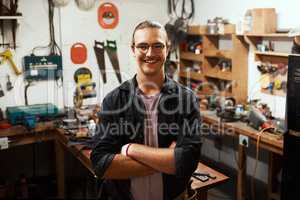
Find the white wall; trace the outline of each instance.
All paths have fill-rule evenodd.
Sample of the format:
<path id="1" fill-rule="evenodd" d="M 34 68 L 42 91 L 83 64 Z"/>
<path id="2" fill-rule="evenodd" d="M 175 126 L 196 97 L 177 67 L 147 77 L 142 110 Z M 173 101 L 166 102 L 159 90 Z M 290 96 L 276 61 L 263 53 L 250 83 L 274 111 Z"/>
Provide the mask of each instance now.
<path id="1" fill-rule="evenodd" d="M 59 9 L 56 8 L 54 17 L 56 36 L 56 40 L 62 49 L 63 55 L 63 65 L 64 87 L 58 87 L 55 81 L 40 81 L 28 89 L 28 97 L 29 104 L 52 102 L 60 107 L 67 106 L 73 106 L 73 94 L 75 87 L 75 83 L 73 79 L 74 72 L 80 67 L 89 67 L 93 73 L 93 80 L 97 85 L 97 98 L 91 100 L 90 103 L 100 102 L 106 94 L 114 88 L 119 85 L 113 70 L 107 56 L 106 55 L 107 83 L 103 85 L 99 72 L 98 66 L 93 48 L 94 41 L 116 40 L 118 49 L 118 55 L 123 81 L 132 77 L 135 72 L 136 66 L 130 50 L 130 41 L 132 32 L 135 25 L 139 22 L 145 19 L 157 20 L 163 24 L 167 22 L 167 3 L 159 0 L 132 0 L 128 1 L 116 0 L 96 0 L 96 5 L 92 10 L 88 11 L 79 10 L 74 0 L 71 0 L 68 5 Z M 17 33 L 17 49 L 13 52 L 14 56 L 13 58 L 18 67 L 22 69 L 22 58 L 31 53 L 32 48 L 39 46 L 49 45 L 48 5 L 47 0 L 27 0 L 25 1 L 19 1 L 19 10 L 23 15 L 23 19 L 19 21 Z M 3 111 L 7 106 L 24 105 L 24 84 L 23 75 L 15 76 L 8 63 L 0 65 L 0 82 L 5 93 L 4 97 L 0 98 L 0 105 Z M 117 6 L 120 18 L 118 26 L 114 29 L 110 30 L 105 30 L 100 27 L 97 20 L 97 12 L 99 5 L 105 2 L 111 2 Z M 87 46 L 88 52 L 88 59 L 84 64 L 80 65 L 73 64 L 70 59 L 70 47 L 77 42 L 82 42 Z M 7 74 L 9 74 L 14 85 L 14 89 L 8 93 L 5 88 Z M 35 53 L 42 55 L 46 51 L 40 51 Z M 0 49 L 1 52 L 5 49 Z"/>

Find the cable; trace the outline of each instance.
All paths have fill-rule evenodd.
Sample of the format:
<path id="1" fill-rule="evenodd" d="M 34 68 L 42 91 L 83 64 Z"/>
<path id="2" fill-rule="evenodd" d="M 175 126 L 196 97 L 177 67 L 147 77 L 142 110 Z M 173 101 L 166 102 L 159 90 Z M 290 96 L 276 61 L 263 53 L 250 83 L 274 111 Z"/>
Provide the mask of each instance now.
<path id="1" fill-rule="evenodd" d="M 50 50 L 49 56 L 50 55 L 62 55 L 61 50 L 57 43 L 55 39 L 55 32 L 53 19 L 54 17 L 54 5 L 52 0 L 48 0 L 48 17 L 49 25 L 50 37 L 50 41 L 48 45 L 46 46 L 38 46 L 33 48 L 32 50 L 32 54 L 35 55 L 34 52 L 38 49 L 42 49 L 49 48 Z"/>
<path id="2" fill-rule="evenodd" d="M 259 147 L 261 138 L 261 134 L 262 135 L 264 131 L 271 129 L 273 129 L 272 127 L 268 127 L 266 128 L 265 128 L 261 130 L 258 133 L 256 144 L 256 157 L 253 173 L 251 179 L 251 189 L 252 199 L 255 200 L 256 197 L 255 196 L 254 177 L 255 178 L 257 167 L 259 156 Z"/>
<path id="3" fill-rule="evenodd" d="M 28 106 L 28 97 L 27 92 L 28 94 L 28 89 L 31 85 L 32 81 L 28 81 L 28 82 L 24 89 L 25 105 Z"/>
<path id="4" fill-rule="evenodd" d="M 181 11 L 179 15 L 177 12 L 178 5 L 180 0 L 178 0 L 175 3 L 175 0 L 169 0 L 168 4 L 168 11 L 171 18 L 173 13 L 174 13 L 177 18 L 180 18 L 184 20 L 188 20 L 192 18 L 194 15 L 195 10 L 194 7 L 194 0 L 190 0 L 190 12 L 187 12 L 186 6 L 186 2 L 185 0 L 181 0 L 182 1 L 181 6 Z"/>

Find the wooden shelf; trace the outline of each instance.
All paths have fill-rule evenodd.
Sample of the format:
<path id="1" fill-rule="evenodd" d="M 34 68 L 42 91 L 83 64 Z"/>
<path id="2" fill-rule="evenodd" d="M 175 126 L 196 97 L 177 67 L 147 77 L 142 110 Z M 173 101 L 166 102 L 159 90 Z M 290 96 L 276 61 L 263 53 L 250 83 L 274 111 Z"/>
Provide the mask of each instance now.
<path id="1" fill-rule="evenodd" d="M 243 34 L 243 36 L 254 37 L 289 37 L 287 33 L 270 33 L 260 34 L 250 33 L 246 33 L 248 34 Z"/>
<path id="2" fill-rule="evenodd" d="M 271 94 L 268 89 L 262 89 L 261 87 L 261 92 L 265 94 L 273 95 L 278 96 L 286 97 L 286 93 L 282 90 L 273 90 L 273 91 Z"/>
<path id="3" fill-rule="evenodd" d="M 190 72 L 180 71 L 179 76 L 184 78 L 196 80 L 203 80 L 203 78 L 204 78 L 202 73 L 195 72 L 189 71 Z"/>
<path id="4" fill-rule="evenodd" d="M 0 16 L 0 20 L 3 20 L 1 19 L 6 20 L 18 19 L 22 19 L 24 17 L 22 16 Z"/>
<path id="5" fill-rule="evenodd" d="M 188 34 L 193 35 L 201 35 L 206 33 L 207 26 L 206 28 L 206 26 L 196 25 L 191 25 L 193 26 L 189 26 L 188 29 Z"/>
<path id="6" fill-rule="evenodd" d="M 206 51 L 205 49 L 204 56 L 206 57 L 221 58 L 226 58 L 231 59 L 232 55 L 232 52 L 229 50 L 213 50 L 207 49 Z"/>
<path id="7" fill-rule="evenodd" d="M 231 72 L 223 72 L 219 70 L 216 72 L 205 72 L 204 75 L 211 78 L 217 78 L 222 80 L 226 80 L 230 81 L 233 80 L 233 77 Z"/>
<path id="8" fill-rule="evenodd" d="M 281 52 L 267 51 L 265 52 L 256 51 L 254 52 L 256 55 L 263 56 L 272 56 L 283 57 L 287 57 L 291 55 L 296 56 L 300 56 L 300 54 L 283 53 Z"/>
<path id="9" fill-rule="evenodd" d="M 202 62 L 203 61 L 202 56 L 202 54 L 196 54 L 192 52 L 181 52 L 180 55 L 180 59 L 189 60 L 198 62 Z"/>
<path id="10" fill-rule="evenodd" d="M 235 25 L 231 24 L 224 25 L 224 34 L 211 34 L 207 33 L 207 26 L 190 26 L 188 29 L 188 34 L 192 35 L 196 35 L 202 38 L 202 54 L 197 55 L 186 51 L 181 51 L 180 56 L 180 71 L 179 76 L 183 84 L 187 84 L 184 82 L 189 78 L 201 81 L 208 87 L 218 87 L 222 88 L 229 86 L 228 91 L 214 91 L 211 89 L 204 87 L 201 91 L 197 92 L 198 96 L 203 95 L 209 95 L 213 94 L 221 96 L 234 96 L 238 104 L 239 103 L 247 102 L 247 94 L 248 72 L 247 68 L 248 60 L 248 47 L 245 43 L 245 37 L 240 37 L 235 34 Z M 186 72 L 184 66 L 191 65 L 186 61 L 191 61 L 198 62 L 203 72 L 201 73 Z M 221 71 L 217 65 L 221 58 L 231 60 L 231 71 Z M 232 41 L 232 48 L 227 50 L 220 49 L 220 40 L 222 40 L 222 36 L 231 36 L 227 38 Z M 234 82 L 234 86 L 230 85 Z"/>

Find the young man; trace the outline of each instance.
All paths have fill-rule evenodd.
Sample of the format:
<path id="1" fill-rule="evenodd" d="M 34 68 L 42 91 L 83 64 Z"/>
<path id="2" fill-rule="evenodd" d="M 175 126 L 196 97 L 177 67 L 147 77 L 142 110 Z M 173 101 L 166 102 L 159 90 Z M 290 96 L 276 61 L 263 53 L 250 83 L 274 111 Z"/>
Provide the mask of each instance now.
<path id="1" fill-rule="evenodd" d="M 166 76 L 164 70 L 164 66 L 169 48 L 169 43 L 166 31 L 163 26 L 156 22 L 144 21 L 137 25 L 132 36 L 132 50 L 138 66 L 137 73 L 133 79 L 127 81 L 107 95 L 103 101 L 99 116 L 101 120 L 99 130 L 102 137 L 91 153 L 91 160 L 98 177 L 114 181 L 106 181 L 113 199 L 160 200 L 183 199 L 182 197 L 192 173 L 196 169 L 200 152 L 200 119 L 199 106 L 195 96 L 190 90 L 180 85 Z"/>

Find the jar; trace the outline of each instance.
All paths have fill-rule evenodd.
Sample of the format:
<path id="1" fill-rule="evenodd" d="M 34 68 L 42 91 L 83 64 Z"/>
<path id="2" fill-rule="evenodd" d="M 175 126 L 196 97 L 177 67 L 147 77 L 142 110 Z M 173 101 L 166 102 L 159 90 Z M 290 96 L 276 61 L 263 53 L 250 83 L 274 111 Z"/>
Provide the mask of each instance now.
<path id="1" fill-rule="evenodd" d="M 217 24 L 214 20 L 210 19 L 209 19 L 207 23 L 207 28 L 208 26 L 207 30 L 208 34 L 216 34 L 217 32 Z"/>
<path id="2" fill-rule="evenodd" d="M 215 20 L 216 22 L 217 30 L 219 34 L 224 34 L 224 22 L 222 18 L 216 18 Z"/>

